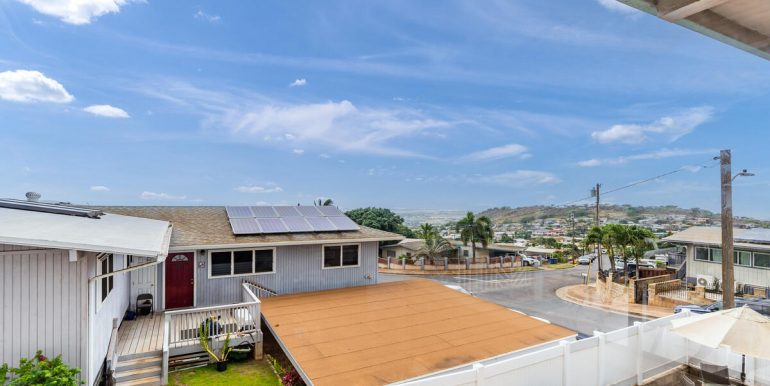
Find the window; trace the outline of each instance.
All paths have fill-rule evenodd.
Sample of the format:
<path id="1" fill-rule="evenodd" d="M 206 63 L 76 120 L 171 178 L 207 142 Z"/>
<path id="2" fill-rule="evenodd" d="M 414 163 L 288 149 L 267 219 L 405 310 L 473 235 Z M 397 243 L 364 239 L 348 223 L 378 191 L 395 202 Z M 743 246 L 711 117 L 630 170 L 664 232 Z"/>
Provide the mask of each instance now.
<path id="1" fill-rule="evenodd" d="M 323 268 L 334 268 L 358 266 L 360 263 L 360 248 L 359 244 L 348 244 L 346 245 L 328 245 L 323 247 Z"/>
<path id="2" fill-rule="evenodd" d="M 770 254 L 766 253 L 754 253 L 754 266 L 757 267 L 766 268 L 770 268 Z"/>
<path id="3" fill-rule="evenodd" d="M 108 297 L 109 293 L 113 290 L 114 284 L 114 276 L 110 276 L 101 279 L 100 292 L 101 290 L 101 301 L 103 302 Z M 111 254 L 103 256 L 100 260 L 100 275 L 106 274 L 114 272 L 114 256 Z"/>
<path id="4" fill-rule="evenodd" d="M 396 257 L 396 253 L 395 250 L 389 249 L 386 253 L 386 257 Z"/>
<path id="5" fill-rule="evenodd" d="M 710 261 L 715 262 L 721 263 L 722 261 L 722 252 L 721 248 L 711 248 L 710 251 Z"/>
<path id="6" fill-rule="evenodd" d="M 695 250 L 695 260 L 705 261 L 709 261 L 709 250 L 710 249 L 706 248 L 697 247 Z"/>
<path id="7" fill-rule="evenodd" d="M 751 266 L 751 252 L 745 251 L 734 251 L 734 263 L 737 265 L 747 266 Z"/>
<path id="8" fill-rule="evenodd" d="M 271 248 L 269 249 L 247 250 L 217 251 L 210 252 L 210 266 L 209 277 L 223 277 L 243 275 L 248 275 L 274 272 L 274 262 L 275 250 Z"/>

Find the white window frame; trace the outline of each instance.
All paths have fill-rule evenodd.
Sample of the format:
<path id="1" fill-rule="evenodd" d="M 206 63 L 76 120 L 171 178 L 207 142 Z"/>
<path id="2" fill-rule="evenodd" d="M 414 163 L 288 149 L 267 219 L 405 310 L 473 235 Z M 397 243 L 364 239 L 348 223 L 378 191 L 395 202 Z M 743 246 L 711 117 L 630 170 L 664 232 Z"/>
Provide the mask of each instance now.
<path id="1" fill-rule="evenodd" d="M 208 268 L 208 279 L 213 279 L 239 277 L 271 274 L 276 273 L 277 267 L 276 265 L 277 261 L 277 249 L 274 247 L 269 247 L 265 248 L 251 248 L 229 249 L 210 250 L 207 252 Z M 230 254 L 230 274 L 228 275 L 212 276 L 212 253 L 229 252 Z M 237 274 L 233 274 L 234 266 L 234 253 L 240 251 L 252 251 L 252 273 Z M 256 266 L 255 251 L 261 251 L 263 250 L 271 250 L 273 258 L 272 261 L 272 271 L 266 272 L 254 272 Z"/>
<path id="2" fill-rule="evenodd" d="M 766 270 L 770 270 L 770 267 L 760 266 L 755 265 L 755 254 L 759 253 L 760 254 L 766 255 L 770 255 L 770 251 L 766 252 L 762 251 L 752 251 L 751 266 L 751 268 L 761 269 Z"/>
<path id="3" fill-rule="evenodd" d="M 736 253 L 740 254 L 741 253 L 748 253 L 749 257 L 749 261 L 748 264 L 743 264 L 739 263 L 739 258 L 737 262 L 734 255 L 734 257 L 733 261 L 734 265 L 734 266 L 745 267 L 753 267 L 753 257 L 754 253 L 753 251 L 743 250 L 737 250 L 737 249 L 733 251 L 735 255 Z"/>
<path id="4" fill-rule="evenodd" d="M 110 296 L 114 291 L 115 287 L 114 282 L 115 274 L 106 278 L 101 278 L 96 281 L 96 292 L 95 296 L 96 304 L 96 312 L 98 313 L 104 303 L 106 303 Z M 96 259 L 96 268 L 97 276 L 107 273 L 102 271 L 102 262 L 112 256 L 112 273 L 122 268 L 116 267 L 115 260 L 115 254 L 109 253 L 101 257 Z M 113 282 L 113 288 L 109 290 L 106 296 L 102 299 L 103 280 L 107 279 L 108 283 L 111 279 Z M 124 263 L 128 260 L 124 255 Z"/>
<path id="5" fill-rule="evenodd" d="M 361 267 L 362 253 L 362 243 L 342 243 L 340 244 L 325 244 L 321 245 L 321 269 L 324 270 L 338 269 L 353 268 Z M 340 247 L 340 266 L 329 267 L 325 267 L 325 247 Z M 343 257 L 342 252 L 342 247 L 352 245 L 356 245 L 358 248 L 357 265 L 342 265 L 342 261 Z"/>

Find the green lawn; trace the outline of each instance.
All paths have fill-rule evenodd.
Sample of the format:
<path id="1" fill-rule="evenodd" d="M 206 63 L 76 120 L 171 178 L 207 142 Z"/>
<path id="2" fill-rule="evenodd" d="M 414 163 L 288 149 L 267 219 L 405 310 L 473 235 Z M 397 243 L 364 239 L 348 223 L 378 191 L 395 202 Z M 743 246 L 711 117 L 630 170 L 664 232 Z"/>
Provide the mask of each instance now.
<path id="1" fill-rule="evenodd" d="M 547 268 L 554 269 L 566 269 L 570 268 L 575 267 L 575 265 L 570 263 L 560 263 L 556 264 L 551 264 L 546 266 Z"/>
<path id="2" fill-rule="evenodd" d="M 238 385 L 261 386 L 279 386 L 280 382 L 269 365 L 265 360 L 256 361 L 251 360 L 228 364 L 228 369 L 224 372 L 217 372 L 215 365 L 176 372 L 169 374 L 169 385 L 176 386 L 211 386 L 222 385 L 233 386 Z"/>

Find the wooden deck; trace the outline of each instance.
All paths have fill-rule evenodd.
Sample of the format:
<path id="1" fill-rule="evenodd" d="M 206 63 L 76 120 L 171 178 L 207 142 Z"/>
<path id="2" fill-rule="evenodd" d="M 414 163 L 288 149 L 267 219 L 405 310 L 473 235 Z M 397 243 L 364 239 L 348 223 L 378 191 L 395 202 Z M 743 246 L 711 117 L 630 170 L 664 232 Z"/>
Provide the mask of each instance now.
<path id="1" fill-rule="evenodd" d="M 135 320 L 127 321 L 123 321 L 118 332 L 118 337 L 117 354 L 120 356 L 153 352 L 162 350 L 163 346 L 163 326 L 164 318 L 163 313 L 155 313 L 155 316 L 140 316 Z"/>

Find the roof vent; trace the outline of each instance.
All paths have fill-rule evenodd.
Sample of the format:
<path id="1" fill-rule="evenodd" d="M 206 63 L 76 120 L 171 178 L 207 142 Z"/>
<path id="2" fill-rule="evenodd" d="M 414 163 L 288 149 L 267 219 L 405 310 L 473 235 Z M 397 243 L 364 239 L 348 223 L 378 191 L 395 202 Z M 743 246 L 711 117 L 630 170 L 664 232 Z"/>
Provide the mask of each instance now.
<path id="1" fill-rule="evenodd" d="M 27 192 L 25 195 L 28 201 L 33 202 L 38 202 L 41 197 L 41 194 L 36 192 Z"/>

